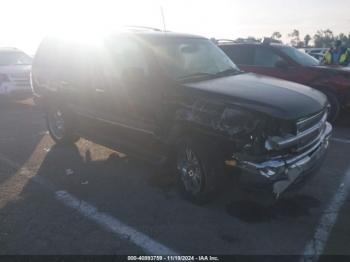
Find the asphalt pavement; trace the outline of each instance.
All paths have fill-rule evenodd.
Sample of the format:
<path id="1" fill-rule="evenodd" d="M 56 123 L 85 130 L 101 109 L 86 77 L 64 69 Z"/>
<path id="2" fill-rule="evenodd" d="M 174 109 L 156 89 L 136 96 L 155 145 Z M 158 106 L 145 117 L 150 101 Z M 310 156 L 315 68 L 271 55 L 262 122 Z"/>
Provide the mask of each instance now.
<path id="1" fill-rule="evenodd" d="M 350 255 L 350 196 L 348 192 L 350 188 L 350 110 L 344 112 L 334 126 L 334 132 L 327 157 L 320 170 L 298 191 L 285 196 L 275 203 L 264 202 L 258 192 L 242 187 L 233 174 L 218 197 L 208 204 L 200 206 L 187 202 L 177 190 L 176 180 L 170 173 L 162 172 L 157 167 L 81 138 L 75 146 L 65 147 L 55 145 L 46 130 L 42 112 L 29 100 L 0 104 L 0 255 L 23 254 L 167 254 L 205 254 L 310 255 L 316 260 L 320 254 L 337 254 Z"/>

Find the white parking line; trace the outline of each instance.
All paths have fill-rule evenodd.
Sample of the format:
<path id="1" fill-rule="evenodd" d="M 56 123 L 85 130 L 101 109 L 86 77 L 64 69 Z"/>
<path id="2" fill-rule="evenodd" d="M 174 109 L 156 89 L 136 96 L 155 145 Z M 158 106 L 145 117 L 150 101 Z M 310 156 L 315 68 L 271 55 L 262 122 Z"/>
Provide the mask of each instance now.
<path id="1" fill-rule="evenodd" d="M 56 198 L 67 206 L 76 210 L 81 214 L 89 219 L 94 221 L 101 226 L 110 231 L 122 237 L 127 239 L 143 249 L 143 250 L 149 254 L 156 255 L 174 255 L 179 254 L 172 250 L 152 239 L 146 235 L 136 230 L 129 226 L 124 224 L 117 219 L 109 215 L 104 213 L 98 212 L 96 208 L 85 202 L 79 200 L 65 191 L 56 191 L 55 194 Z"/>
<path id="2" fill-rule="evenodd" d="M 331 137 L 331 141 L 333 141 L 343 143 L 350 144 L 350 140 L 346 139 L 333 137 L 332 139 Z"/>
<path id="3" fill-rule="evenodd" d="M 95 222 L 102 227 L 118 236 L 127 240 L 143 249 L 147 254 L 154 255 L 177 255 L 180 254 L 156 241 L 148 236 L 125 224 L 119 220 L 105 213 L 98 212 L 97 208 L 84 201 L 78 199 L 65 191 L 57 191 L 57 188 L 44 178 L 42 177 L 31 176 L 32 171 L 27 170 L 26 167 L 19 167 L 21 166 L 4 155 L 0 153 L 0 161 L 10 166 L 19 170 L 24 170 L 28 173 L 24 174 L 32 177 L 29 178 L 51 192 L 55 192 L 55 198 L 66 206 L 74 209 L 82 215 Z"/>
<path id="4" fill-rule="evenodd" d="M 322 255 L 328 239 L 333 227 L 337 220 L 338 214 L 346 199 L 349 192 L 350 186 L 350 167 L 346 173 L 342 183 L 339 187 L 331 202 L 321 218 L 314 235 L 312 239 L 306 246 L 304 252 L 304 257 L 299 261 L 310 261 L 314 262 L 318 261 L 320 255 Z"/>

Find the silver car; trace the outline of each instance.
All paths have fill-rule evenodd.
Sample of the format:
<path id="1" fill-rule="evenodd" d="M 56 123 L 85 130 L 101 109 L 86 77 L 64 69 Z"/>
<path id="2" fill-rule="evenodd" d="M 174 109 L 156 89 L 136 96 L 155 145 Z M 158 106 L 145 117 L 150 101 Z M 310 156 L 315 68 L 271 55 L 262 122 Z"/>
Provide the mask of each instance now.
<path id="1" fill-rule="evenodd" d="M 30 96 L 31 92 L 30 83 L 30 75 L 32 60 L 32 58 L 22 51 L 18 49 L 14 48 L 0 48 L 0 97 L 6 96 L 15 97 L 25 97 Z"/>

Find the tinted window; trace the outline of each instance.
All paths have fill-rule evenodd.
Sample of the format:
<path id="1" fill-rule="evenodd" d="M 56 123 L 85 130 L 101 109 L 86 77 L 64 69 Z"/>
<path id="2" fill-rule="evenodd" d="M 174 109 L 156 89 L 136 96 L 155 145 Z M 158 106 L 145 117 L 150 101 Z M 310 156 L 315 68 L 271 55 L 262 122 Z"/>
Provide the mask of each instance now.
<path id="1" fill-rule="evenodd" d="M 254 58 L 254 62 L 253 64 L 254 66 L 271 67 L 275 67 L 276 62 L 280 60 L 284 60 L 279 55 L 274 52 L 269 48 L 264 47 L 260 46 L 257 46 L 255 50 Z"/>
<path id="2" fill-rule="evenodd" d="M 120 78 L 130 73 L 136 72 L 138 75 L 149 76 L 149 68 L 145 54 L 144 50 L 137 41 L 130 38 L 124 37 L 118 37 L 107 41 L 108 52 L 110 57 L 110 61 L 112 66 L 113 74 L 116 77 Z"/>
<path id="3" fill-rule="evenodd" d="M 221 47 L 223 50 L 230 58 L 235 64 L 240 65 L 249 65 L 253 64 L 253 47 L 249 46 L 232 45 L 230 46 L 223 46 Z"/>
<path id="4" fill-rule="evenodd" d="M 79 52 L 75 47 L 71 45 L 61 44 L 58 50 L 56 50 L 57 54 L 56 60 L 55 62 L 59 69 L 58 72 L 62 77 L 66 78 L 66 80 L 71 79 L 75 76 L 79 60 L 78 53 Z"/>
<path id="5" fill-rule="evenodd" d="M 47 67 L 51 67 L 56 64 L 57 60 L 57 56 L 58 42 L 57 40 L 49 38 L 45 38 L 41 43 L 38 49 L 34 58 L 33 64 L 33 68 L 38 67 L 46 68 L 47 70 Z"/>
<path id="6" fill-rule="evenodd" d="M 42 53 L 43 58 L 41 61 L 45 64 L 47 68 L 51 68 L 53 71 L 56 77 L 61 78 L 61 80 L 70 81 L 81 81 L 88 65 L 86 61 L 89 57 L 84 48 L 79 46 L 74 43 L 62 41 L 58 41 L 48 47 L 43 55 Z"/>

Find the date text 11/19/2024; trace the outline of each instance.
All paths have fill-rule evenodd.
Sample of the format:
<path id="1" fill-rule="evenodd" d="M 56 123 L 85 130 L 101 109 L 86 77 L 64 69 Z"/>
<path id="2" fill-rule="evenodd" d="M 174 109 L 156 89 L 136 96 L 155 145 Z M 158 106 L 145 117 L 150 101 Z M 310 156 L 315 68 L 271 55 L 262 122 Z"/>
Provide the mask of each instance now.
<path id="1" fill-rule="evenodd" d="M 220 261 L 219 257 L 215 256 L 205 256 L 207 255 L 199 256 L 175 256 L 171 255 L 173 256 L 129 256 L 127 257 L 128 261 Z"/>

